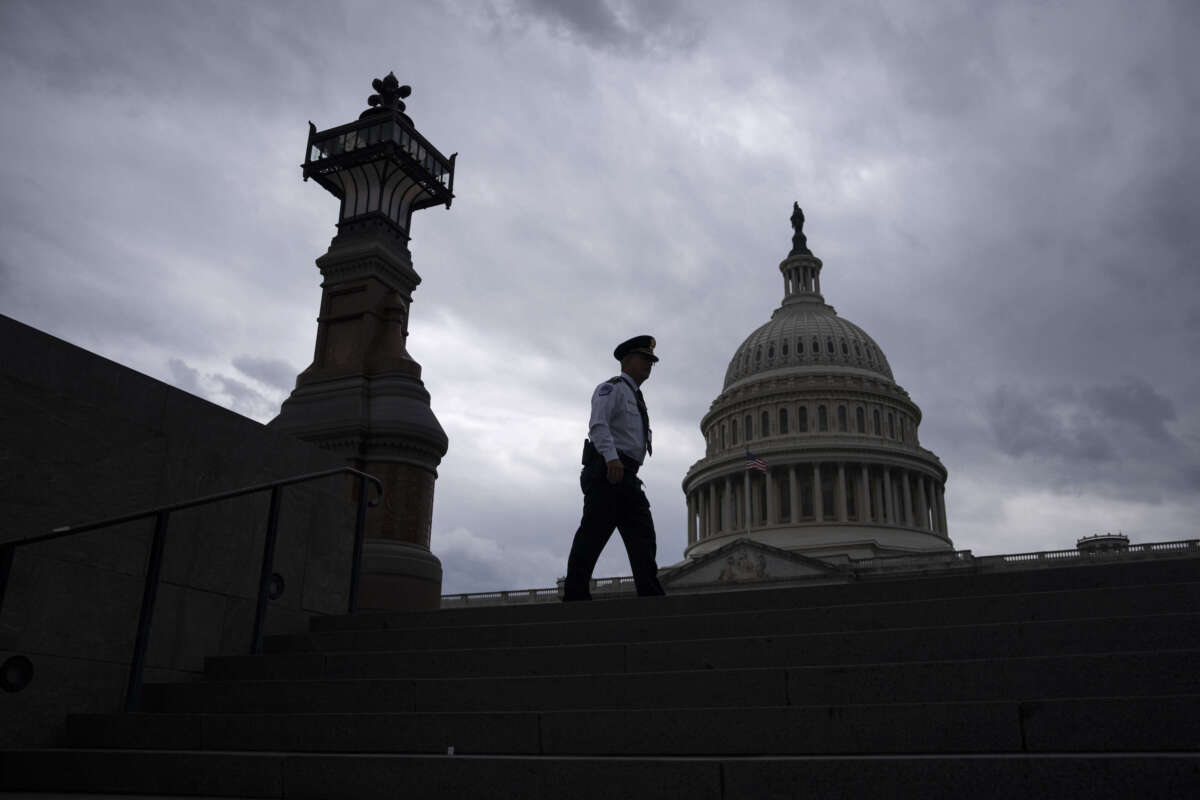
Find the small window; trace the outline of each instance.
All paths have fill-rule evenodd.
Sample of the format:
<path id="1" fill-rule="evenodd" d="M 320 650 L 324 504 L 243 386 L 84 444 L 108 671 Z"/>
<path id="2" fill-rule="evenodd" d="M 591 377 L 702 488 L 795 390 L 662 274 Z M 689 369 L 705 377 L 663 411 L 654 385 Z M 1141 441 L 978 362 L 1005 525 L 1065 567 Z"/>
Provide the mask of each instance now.
<path id="1" fill-rule="evenodd" d="M 781 350 L 782 356 L 786 357 L 789 353 L 789 342 L 786 340 L 781 343 Z"/>
<path id="2" fill-rule="evenodd" d="M 746 415 L 744 420 L 745 430 L 745 440 L 748 442 L 753 439 L 753 419 L 751 415 Z"/>
<path id="3" fill-rule="evenodd" d="M 895 435 L 894 414 L 890 412 L 888 414 L 888 437 L 894 439 Z"/>
<path id="4" fill-rule="evenodd" d="M 768 359 L 773 359 L 775 355 L 775 349 L 773 344 L 770 344 L 768 348 L 767 355 Z"/>
<path id="5" fill-rule="evenodd" d="M 865 419 L 865 413 L 863 407 L 858 407 L 856 410 L 856 431 L 861 434 L 866 432 Z"/>
<path id="6" fill-rule="evenodd" d="M 798 430 L 801 432 L 808 432 L 808 418 L 807 407 L 801 406 L 798 410 Z"/>
<path id="7" fill-rule="evenodd" d="M 804 355 L 804 343 L 802 339 L 797 339 L 797 351 L 798 355 Z"/>
<path id="8" fill-rule="evenodd" d="M 841 342 L 841 350 L 843 355 L 849 355 L 849 349 L 846 341 L 843 339 Z"/>
<path id="9" fill-rule="evenodd" d="M 882 435 L 879 410 L 873 410 L 874 435 L 878 436 Z"/>
<path id="10" fill-rule="evenodd" d="M 900 421 L 900 439 L 902 442 L 907 440 L 907 431 L 906 418 L 901 414 Z"/>
<path id="11" fill-rule="evenodd" d="M 734 445 L 738 444 L 738 424 L 737 420 L 731 420 L 731 443 Z"/>
<path id="12" fill-rule="evenodd" d="M 761 346 L 756 349 L 755 358 L 756 363 L 761 362 L 762 358 L 762 350 Z"/>
<path id="13" fill-rule="evenodd" d="M 832 338 L 827 338 L 826 346 L 827 345 L 826 349 L 828 354 L 832 354 L 835 352 L 834 343 Z"/>
<path id="14" fill-rule="evenodd" d="M 839 405 L 837 410 L 838 424 L 838 432 L 847 432 L 847 408 L 843 405 Z"/>
<path id="15" fill-rule="evenodd" d="M 827 409 L 823 404 L 818 407 L 818 427 L 819 431 L 827 431 L 829 430 Z"/>
<path id="16" fill-rule="evenodd" d="M 720 430 L 720 445 L 723 450 L 726 446 L 726 426 L 722 423 Z"/>
<path id="17" fill-rule="evenodd" d="M 819 355 L 820 351 L 820 346 L 819 341 L 815 336 L 811 343 L 811 353 L 815 356 Z"/>
<path id="18" fill-rule="evenodd" d="M 789 432 L 788 417 L 788 408 L 779 408 L 779 434 L 786 434 Z"/>
<path id="19" fill-rule="evenodd" d="M 769 436 L 769 412 L 763 411 L 761 415 L 760 438 L 764 438 Z"/>

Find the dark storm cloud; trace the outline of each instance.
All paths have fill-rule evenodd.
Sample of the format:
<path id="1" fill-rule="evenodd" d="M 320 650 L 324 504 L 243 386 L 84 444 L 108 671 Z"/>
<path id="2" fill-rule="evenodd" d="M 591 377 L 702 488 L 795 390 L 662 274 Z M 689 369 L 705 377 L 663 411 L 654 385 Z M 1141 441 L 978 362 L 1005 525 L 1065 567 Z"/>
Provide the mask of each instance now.
<path id="1" fill-rule="evenodd" d="M 1111 496 L 1157 498 L 1163 490 L 1200 491 L 1200 450 L 1195 443 L 1177 435 L 1167 427 L 1178 418 L 1173 403 L 1143 380 L 1127 378 L 1117 383 L 1081 388 L 1063 385 L 1036 392 L 1008 386 L 997 388 L 986 401 L 985 411 L 996 448 L 1056 489 L 1068 491 L 1097 490 Z"/>
<path id="2" fill-rule="evenodd" d="M 699 34 L 698 19 L 690 13 L 686 4 L 673 0 L 649 3 L 606 0 L 516 0 L 512 7 L 518 17 L 542 20 L 557 34 L 576 39 L 590 47 L 631 51 L 687 49 L 695 45 Z"/>
<path id="3" fill-rule="evenodd" d="M 298 371 L 284 360 L 269 358 L 260 358 L 248 356 L 238 356 L 232 360 L 233 366 L 244 374 L 267 385 L 285 392 L 289 392 L 295 387 L 295 381 Z"/>
<path id="4" fill-rule="evenodd" d="M 593 385 L 615 372 L 611 346 L 637 332 L 657 335 L 663 358 L 646 393 L 661 447 L 645 472 L 665 564 L 679 557 L 684 541 L 680 478 L 703 450 L 698 428 L 736 346 L 778 306 L 792 200 L 804 206 L 828 301 L 874 336 L 925 415 L 920 436 L 950 468 L 949 510 L 956 543 L 985 553 L 1011 549 L 1015 528 L 1034 524 L 1045 490 L 1086 500 L 1068 535 L 1093 532 L 1089 504 L 1138 516 L 1147 497 L 1162 498 L 1160 520 L 1191 520 L 1200 509 L 1194 463 L 1200 428 L 1198 225 L 1200 108 L 1197 4 L 1076 2 L 937 5 L 922 2 L 572 3 L 501 0 L 435 3 L 6 2 L 0 27 L 0 137 L 21 147 L 0 169 L 0 311 L 265 421 L 311 354 L 321 278 L 313 264 L 335 232 L 337 200 L 298 175 L 308 118 L 327 128 L 360 113 L 370 81 L 390 69 L 415 88 L 408 107 L 419 129 L 446 152 L 459 151 L 454 208 L 417 214 L 410 245 L 422 283 L 414 297 L 409 344 L 452 445 L 440 468 L 433 543 L 457 589 L 552 583 L 580 512 L 574 466 Z M 603 570 L 624 570 L 618 546 Z M 1014 502 L 1034 517 L 1006 517 Z"/>

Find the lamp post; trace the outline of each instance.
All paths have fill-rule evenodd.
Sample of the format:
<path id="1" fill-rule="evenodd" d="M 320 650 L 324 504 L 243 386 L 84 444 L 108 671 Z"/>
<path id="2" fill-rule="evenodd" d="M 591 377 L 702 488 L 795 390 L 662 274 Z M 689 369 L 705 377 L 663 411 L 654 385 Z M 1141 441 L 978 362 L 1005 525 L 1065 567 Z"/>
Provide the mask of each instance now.
<path id="1" fill-rule="evenodd" d="M 355 121 L 319 132 L 310 122 L 303 172 L 305 181 L 312 179 L 340 200 L 337 235 L 316 263 L 322 275 L 322 296 L 313 362 L 297 378 L 296 387 L 270 425 L 338 454 L 350 465 L 379 477 L 385 483 L 384 504 L 370 516 L 364 545 L 359 605 L 362 609 L 406 609 L 437 608 L 441 593 L 441 564 L 429 549 L 436 470 L 447 449 L 447 438 L 430 407 L 430 398 L 421 380 L 421 366 L 406 352 L 411 295 L 420 282 L 408 249 L 413 212 L 438 205 L 451 206 L 456 154 L 447 158 L 416 130 L 403 101 L 411 92 L 390 74 L 374 81 L 368 108 Z"/>

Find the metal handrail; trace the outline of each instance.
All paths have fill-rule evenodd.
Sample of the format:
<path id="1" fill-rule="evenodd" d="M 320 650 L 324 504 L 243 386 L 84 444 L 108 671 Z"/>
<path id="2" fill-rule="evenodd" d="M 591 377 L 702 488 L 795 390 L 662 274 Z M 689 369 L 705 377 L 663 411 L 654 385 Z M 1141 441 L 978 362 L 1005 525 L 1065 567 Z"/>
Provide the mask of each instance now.
<path id="1" fill-rule="evenodd" d="M 168 520 L 172 512 L 269 490 L 271 495 L 251 646 L 251 654 L 262 654 L 263 632 L 269 596 L 283 487 L 339 474 L 358 475 L 358 497 L 349 592 L 348 613 L 356 613 L 361 559 L 367 506 L 377 506 L 383 497 L 383 485 L 377 477 L 350 467 L 341 467 L 251 486 L 83 524 L 61 526 L 48 533 L 0 543 L 0 608 L 1 612 L 17 547 L 25 546 L 84 533 L 102 528 L 150 517 L 155 517 L 155 529 L 148 561 L 137 632 L 126 691 L 124 708 L 126 712 L 134 712 L 139 704 L 147 649 L 159 582 Z M 371 482 L 378 491 L 374 500 L 367 500 L 366 481 Z"/>

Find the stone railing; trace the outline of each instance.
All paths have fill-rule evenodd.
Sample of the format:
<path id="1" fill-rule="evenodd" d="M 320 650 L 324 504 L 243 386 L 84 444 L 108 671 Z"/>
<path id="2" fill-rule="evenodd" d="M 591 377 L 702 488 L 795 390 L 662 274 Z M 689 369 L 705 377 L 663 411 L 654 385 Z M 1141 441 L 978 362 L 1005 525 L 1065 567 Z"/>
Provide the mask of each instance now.
<path id="1" fill-rule="evenodd" d="M 917 555 L 887 556 L 848 562 L 847 569 L 856 575 L 867 576 L 886 573 L 987 572 L 1008 569 L 1029 569 L 1106 561 L 1137 560 L 1195 555 L 1200 555 L 1200 540 L 1183 540 L 1132 545 L 1118 550 L 1086 551 L 1076 549 L 1033 552 L 976 557 L 968 550 Z M 556 602 L 561 598 L 561 587 L 442 595 L 442 609 L 473 606 L 510 605 Z M 591 588 L 593 595 L 614 597 L 635 594 L 634 583 L 632 576 L 592 579 Z"/>

